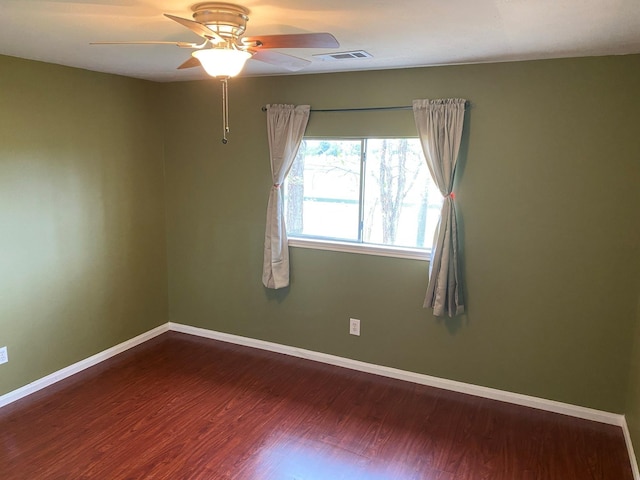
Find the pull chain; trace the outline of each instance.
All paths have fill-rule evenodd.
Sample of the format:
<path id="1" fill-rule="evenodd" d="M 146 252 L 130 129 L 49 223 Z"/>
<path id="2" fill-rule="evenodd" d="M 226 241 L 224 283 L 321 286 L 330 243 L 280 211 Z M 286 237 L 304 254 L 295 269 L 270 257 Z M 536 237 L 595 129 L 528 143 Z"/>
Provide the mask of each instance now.
<path id="1" fill-rule="evenodd" d="M 223 113 L 223 136 L 222 143 L 227 145 L 228 141 L 225 135 L 230 132 L 229 125 L 229 120 L 228 97 L 228 92 L 227 77 L 221 79 L 222 85 L 222 107 Z"/>

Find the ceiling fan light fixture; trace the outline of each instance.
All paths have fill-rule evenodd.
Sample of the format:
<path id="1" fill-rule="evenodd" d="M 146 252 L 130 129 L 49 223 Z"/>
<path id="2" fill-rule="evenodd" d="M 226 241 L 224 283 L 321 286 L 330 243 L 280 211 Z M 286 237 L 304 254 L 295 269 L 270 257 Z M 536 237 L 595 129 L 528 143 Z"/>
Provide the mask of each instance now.
<path id="1" fill-rule="evenodd" d="M 247 51 L 231 49 L 212 48 L 193 51 L 192 56 L 196 58 L 201 64 L 207 74 L 213 77 L 233 77 L 239 74 L 242 70 L 246 62 L 252 55 Z"/>

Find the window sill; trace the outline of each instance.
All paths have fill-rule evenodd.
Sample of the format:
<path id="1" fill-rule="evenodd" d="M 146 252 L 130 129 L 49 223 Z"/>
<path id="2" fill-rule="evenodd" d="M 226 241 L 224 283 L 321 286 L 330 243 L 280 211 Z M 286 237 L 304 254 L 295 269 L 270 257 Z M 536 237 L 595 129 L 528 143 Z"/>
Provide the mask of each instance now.
<path id="1" fill-rule="evenodd" d="M 389 246 L 344 242 L 332 240 L 325 240 L 297 237 L 293 237 L 288 239 L 288 245 L 292 247 L 334 251 L 340 252 L 362 254 L 391 257 L 418 260 L 429 261 L 430 257 L 430 251 L 421 249 L 402 247 Z"/>

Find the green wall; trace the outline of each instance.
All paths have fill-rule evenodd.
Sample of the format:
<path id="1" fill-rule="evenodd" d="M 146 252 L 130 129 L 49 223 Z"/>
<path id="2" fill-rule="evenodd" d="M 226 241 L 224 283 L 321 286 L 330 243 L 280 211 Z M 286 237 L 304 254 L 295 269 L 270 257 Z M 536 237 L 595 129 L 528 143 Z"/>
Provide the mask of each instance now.
<path id="1" fill-rule="evenodd" d="M 640 292 L 640 147 L 637 115 L 640 110 L 640 56 L 608 57 L 335 74 L 233 79 L 230 85 L 231 120 L 230 144 L 221 145 L 220 87 L 217 81 L 159 84 L 4 57 L 0 59 L 0 344 L 9 346 L 10 363 L 0 366 L 0 395 L 170 320 L 422 373 L 627 414 L 637 445 L 640 437 L 640 343 L 638 299 Z M 272 292 L 261 285 L 262 245 L 270 179 L 264 103 L 308 103 L 317 108 L 409 104 L 413 98 L 453 97 L 470 99 L 456 191 L 463 229 L 468 315 L 454 320 L 435 319 L 421 307 L 427 280 L 427 262 L 295 248 L 291 248 L 292 287 Z M 312 114 L 309 135 L 415 135 L 411 112 Z M 362 336 L 348 336 L 348 317 L 362 319 Z"/>
<path id="2" fill-rule="evenodd" d="M 7 345 L 10 362 L 0 366 L 0 394 L 6 393 L 166 322 L 167 300 L 162 136 L 157 106 L 158 84 L 0 56 L 0 249 L 0 346 Z"/>
<path id="3" fill-rule="evenodd" d="M 640 280 L 639 249 L 640 237 L 640 145 L 638 141 L 640 102 L 640 55 L 333 74 L 233 79 L 230 83 L 231 121 L 230 144 L 221 145 L 220 90 L 217 80 L 162 85 L 167 130 L 165 135 L 169 316 L 171 321 L 284 344 L 431 375 L 620 413 L 624 411 Z M 456 195 L 462 219 L 469 314 L 457 320 L 438 320 L 421 307 L 427 280 L 427 262 L 295 248 L 291 248 L 292 280 L 290 288 L 273 292 L 262 288 L 261 273 L 266 205 L 270 182 L 264 103 L 310 104 L 316 108 L 405 105 L 415 98 L 454 97 L 470 99 Z M 415 134 L 411 112 L 371 113 L 311 114 L 309 134 Z M 361 318 L 362 336 L 348 336 L 348 317 Z"/>

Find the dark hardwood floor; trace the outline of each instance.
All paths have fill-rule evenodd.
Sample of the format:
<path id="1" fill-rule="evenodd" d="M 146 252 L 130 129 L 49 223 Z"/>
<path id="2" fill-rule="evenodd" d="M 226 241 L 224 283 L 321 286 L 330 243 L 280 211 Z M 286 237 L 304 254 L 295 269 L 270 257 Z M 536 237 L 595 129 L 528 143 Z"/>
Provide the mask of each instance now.
<path id="1" fill-rule="evenodd" d="M 169 332 L 116 357 L 17 402 L 0 409 L 0 480 L 26 479 L 139 479 L 380 480 L 387 479 L 410 480 L 591 480 L 629 480 L 633 479 L 621 428 L 394 380 L 272 353 Z"/>

